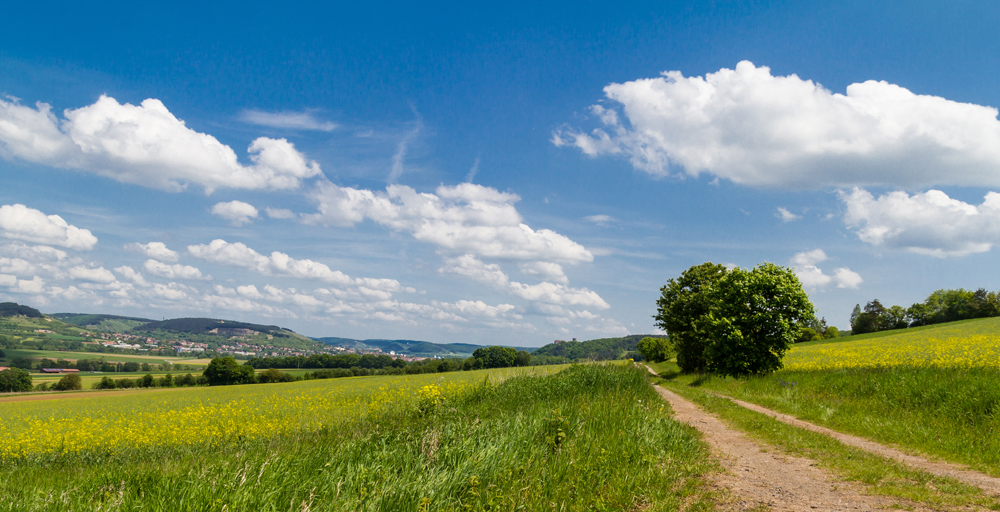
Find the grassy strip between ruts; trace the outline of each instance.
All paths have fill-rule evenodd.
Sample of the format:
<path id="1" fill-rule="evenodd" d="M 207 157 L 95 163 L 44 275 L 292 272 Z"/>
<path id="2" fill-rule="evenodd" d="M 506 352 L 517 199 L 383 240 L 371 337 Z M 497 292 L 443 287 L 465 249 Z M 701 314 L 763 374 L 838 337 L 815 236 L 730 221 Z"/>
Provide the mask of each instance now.
<path id="1" fill-rule="evenodd" d="M 1000 511 L 1000 502 L 987 496 L 979 489 L 948 478 L 939 477 L 841 443 L 825 435 L 788 425 L 762 414 L 743 408 L 724 398 L 713 395 L 690 385 L 690 378 L 678 379 L 675 372 L 667 370 L 663 373 L 668 379 L 656 379 L 658 383 L 696 403 L 731 426 L 786 453 L 815 460 L 818 465 L 844 480 L 860 482 L 870 493 L 898 498 L 906 501 L 924 503 L 936 508 L 941 507 L 976 505 Z M 653 369 L 663 371 L 667 365 L 662 364 Z"/>
<path id="2" fill-rule="evenodd" d="M 115 454 L 68 456 L 46 461 L 15 461 L 0 465 L 0 510 L 414 510 L 711 510 L 715 496 L 704 483 L 703 475 L 717 469 L 694 430 L 675 421 L 640 369 L 621 365 L 580 365 L 554 375 L 513 377 L 495 386 L 487 382 L 443 399 L 431 385 L 420 388 L 412 400 L 401 400 L 377 414 L 362 416 L 318 431 L 287 434 L 223 444 L 192 444 Z M 273 384 L 276 394 L 285 384 Z"/>
<path id="3" fill-rule="evenodd" d="M 696 382 L 699 387 L 759 405 L 842 432 L 897 446 L 906 451 L 923 454 L 966 465 L 976 470 L 1000 477 L 1000 395 L 1000 370 L 993 368 L 921 368 L 895 367 L 805 371 L 783 370 L 769 376 L 743 379 L 679 376 L 677 381 L 689 383 Z"/>

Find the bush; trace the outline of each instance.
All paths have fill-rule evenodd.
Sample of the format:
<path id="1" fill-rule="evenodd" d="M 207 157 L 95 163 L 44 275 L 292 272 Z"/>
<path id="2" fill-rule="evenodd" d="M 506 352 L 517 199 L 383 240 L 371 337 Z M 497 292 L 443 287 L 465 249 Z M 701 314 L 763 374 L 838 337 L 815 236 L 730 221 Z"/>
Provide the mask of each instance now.
<path id="1" fill-rule="evenodd" d="M 93 389 L 115 389 L 118 387 L 115 381 L 108 376 L 104 376 L 101 380 L 93 385 Z"/>
<path id="2" fill-rule="evenodd" d="M 178 377 L 175 381 L 176 386 L 180 387 L 187 386 L 192 386 L 196 385 L 196 378 L 191 374 L 189 373 L 182 376 Z"/>
<path id="3" fill-rule="evenodd" d="M 136 382 L 131 379 L 123 378 L 117 380 L 116 383 L 117 388 L 122 389 L 129 389 L 136 388 L 137 386 Z"/>
<path id="4" fill-rule="evenodd" d="M 247 384 L 256 382 L 256 376 L 253 367 L 246 365 L 241 365 L 231 356 L 219 358 L 214 358 L 203 372 L 203 376 L 207 378 L 209 384 L 213 386 L 218 385 Z"/>
<path id="5" fill-rule="evenodd" d="M 150 388 L 156 386 L 156 380 L 151 374 L 147 374 L 136 380 L 136 385 L 140 388 Z"/>
<path id="6" fill-rule="evenodd" d="M 82 378 L 77 374 L 67 374 L 60 379 L 51 389 L 58 391 L 81 390 L 82 388 Z"/>
<path id="7" fill-rule="evenodd" d="M 48 391 L 52 388 L 51 387 L 50 383 L 46 382 L 44 382 L 35 386 L 34 390 L 37 391 Z"/>
<path id="8" fill-rule="evenodd" d="M 174 379 L 172 374 L 168 374 L 158 379 L 157 384 L 160 387 L 174 387 L 175 383 Z"/>
<path id="9" fill-rule="evenodd" d="M 18 368 L 12 368 L 0 372 L 0 392 L 22 392 L 32 390 L 32 377 L 28 372 Z"/>
<path id="10" fill-rule="evenodd" d="M 638 350 L 644 359 L 653 362 L 662 362 L 674 357 L 674 352 L 672 346 L 667 338 L 662 338 L 644 337 L 638 343 Z"/>

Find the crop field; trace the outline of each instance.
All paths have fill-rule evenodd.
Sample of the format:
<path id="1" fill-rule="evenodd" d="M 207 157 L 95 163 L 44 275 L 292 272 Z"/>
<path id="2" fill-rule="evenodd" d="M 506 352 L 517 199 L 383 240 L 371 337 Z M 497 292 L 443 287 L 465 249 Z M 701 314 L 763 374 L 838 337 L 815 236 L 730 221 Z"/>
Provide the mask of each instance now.
<path id="1" fill-rule="evenodd" d="M 2 461 L 0 465 L 0 510 L 420 510 L 710 510 L 716 495 L 703 478 L 717 468 L 694 430 L 675 422 L 641 370 L 630 365 L 584 365 L 565 368 L 543 367 L 390 377 L 373 377 L 179 390 L 145 397 L 99 397 L 69 401 L 19 404 L 15 420 L 0 403 Z"/>
<path id="2" fill-rule="evenodd" d="M 849 336 L 843 341 L 796 345 L 787 354 L 784 361 L 785 369 L 797 371 L 884 367 L 989 368 L 1000 369 L 1000 318 L 982 319 L 928 327 L 912 331 L 883 331 L 882 336 L 853 340 Z"/>
<path id="3" fill-rule="evenodd" d="M 408 407 L 421 389 L 439 394 L 444 398 L 453 397 L 486 378 L 500 380 L 525 372 L 541 373 L 557 371 L 555 367 L 535 367 L 527 369 L 496 370 L 488 372 L 455 372 L 441 382 L 438 374 L 376 378 L 365 377 L 307 381 L 277 385 L 230 386 L 193 388 L 165 394 L 124 393 L 120 396 L 106 396 L 74 399 L 72 407 L 64 407 L 57 399 L 27 403 L 0 403 L 0 460 L 46 458 L 55 455 L 78 455 L 84 453 L 114 454 L 154 447 L 206 443 L 226 443 L 235 439 L 252 440 L 267 436 L 299 432 L 315 432 L 360 415 L 381 411 L 389 407 Z"/>
<path id="4" fill-rule="evenodd" d="M 162 364 L 168 362 L 175 364 L 208 364 L 196 359 L 165 356 L 133 355 L 92 352 L 76 352 L 68 351 L 5 349 L 7 361 L 18 356 L 36 360 L 47 358 L 54 360 L 63 359 L 74 361 L 81 359 L 103 359 L 109 362 L 134 362 L 154 364 Z"/>

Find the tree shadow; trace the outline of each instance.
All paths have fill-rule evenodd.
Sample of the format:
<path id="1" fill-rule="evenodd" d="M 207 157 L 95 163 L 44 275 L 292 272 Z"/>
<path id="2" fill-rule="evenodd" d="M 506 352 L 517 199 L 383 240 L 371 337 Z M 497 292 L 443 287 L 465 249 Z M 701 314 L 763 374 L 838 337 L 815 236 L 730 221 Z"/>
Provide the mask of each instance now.
<path id="1" fill-rule="evenodd" d="M 693 380 L 688 386 L 691 387 L 700 387 L 704 383 L 708 381 L 712 375 L 705 373 L 697 375 L 699 376 Z"/>

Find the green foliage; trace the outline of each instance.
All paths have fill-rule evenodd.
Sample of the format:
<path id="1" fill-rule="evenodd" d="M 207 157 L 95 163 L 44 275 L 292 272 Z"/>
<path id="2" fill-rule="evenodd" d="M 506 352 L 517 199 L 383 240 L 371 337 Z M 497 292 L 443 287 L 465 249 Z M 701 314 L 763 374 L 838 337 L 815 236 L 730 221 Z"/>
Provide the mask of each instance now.
<path id="1" fill-rule="evenodd" d="M 63 376 L 57 383 L 52 386 L 53 390 L 57 391 L 82 390 L 82 379 L 77 373 L 71 373 Z"/>
<path id="2" fill-rule="evenodd" d="M 32 369 L 32 364 L 30 359 L 25 357 L 15 357 L 11 359 L 10 366 L 17 368 L 28 369 Z"/>
<path id="3" fill-rule="evenodd" d="M 709 367 L 706 353 L 709 337 L 704 320 L 713 305 L 706 292 L 729 273 L 724 266 L 708 262 L 703 264 L 694 266 L 683 272 L 678 278 L 668 280 L 667 284 L 661 288 L 661 296 L 657 301 L 657 314 L 653 317 L 657 326 L 667 332 L 676 353 L 678 365 L 684 373 L 704 372 Z"/>
<path id="4" fill-rule="evenodd" d="M 604 338 L 589 340 L 581 342 L 569 341 L 548 344 L 535 350 L 531 354 L 533 364 L 559 364 L 584 360 L 593 361 L 614 360 L 626 358 L 627 353 L 636 351 L 639 340 L 649 335 L 630 335 L 625 337 L 615 338 Z"/>
<path id="5" fill-rule="evenodd" d="M 213 358 L 202 374 L 208 379 L 209 384 L 213 386 L 220 385 L 247 384 L 256 382 L 254 368 L 247 365 L 241 365 L 231 356 L 219 358 Z"/>
<path id="6" fill-rule="evenodd" d="M 514 366 L 517 359 L 517 353 L 516 349 L 510 347 L 492 346 L 476 349 L 473 353 L 473 357 L 476 361 L 476 369 L 505 368 Z"/>
<path id="7" fill-rule="evenodd" d="M 18 368 L 11 368 L 0 372 L 0 392 L 6 393 L 11 392 L 23 392 L 32 390 L 32 377 L 28 372 Z"/>
<path id="8" fill-rule="evenodd" d="M 669 359 L 674 356 L 673 348 L 669 340 L 665 338 L 644 337 L 638 342 L 637 349 L 641 354 L 643 359 L 654 362 L 661 362 Z"/>
<path id="9" fill-rule="evenodd" d="M 43 315 L 36 309 L 11 302 L 0 303 L 0 317 L 23 316 L 31 318 L 43 318 Z"/>
<path id="10" fill-rule="evenodd" d="M 720 278 L 707 292 L 711 309 L 704 321 L 711 339 L 705 351 L 709 371 L 720 375 L 735 376 L 757 375 L 770 373 L 782 367 L 781 359 L 799 332 L 798 324 L 814 317 L 814 309 L 793 270 L 765 262 L 748 271 L 737 267 Z"/>
<path id="11" fill-rule="evenodd" d="M 840 335 L 839 329 L 834 326 L 829 326 L 823 336 L 824 339 L 831 339 L 838 338 Z"/>
<path id="12" fill-rule="evenodd" d="M 99 382 L 94 383 L 93 388 L 96 389 L 115 389 L 118 387 L 116 381 L 107 376 L 103 376 Z"/>

